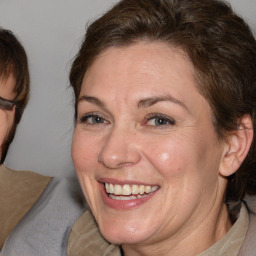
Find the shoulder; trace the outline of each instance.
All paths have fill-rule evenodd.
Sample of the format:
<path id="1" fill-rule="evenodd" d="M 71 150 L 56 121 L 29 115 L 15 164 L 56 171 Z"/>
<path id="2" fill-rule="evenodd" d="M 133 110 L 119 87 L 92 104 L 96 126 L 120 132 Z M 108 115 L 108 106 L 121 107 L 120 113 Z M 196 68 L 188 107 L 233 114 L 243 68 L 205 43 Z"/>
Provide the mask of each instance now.
<path id="1" fill-rule="evenodd" d="M 1 249 L 7 237 L 13 229 L 31 208 L 39 198 L 51 180 L 51 177 L 41 175 L 34 172 L 28 171 L 15 171 L 8 168 L 3 165 L 0 165 L 0 227 L 1 231 L 0 242 L 0 247 Z"/>
<path id="2" fill-rule="evenodd" d="M 15 186 L 21 185 L 25 184 L 30 183 L 29 189 L 30 188 L 34 188 L 32 187 L 37 186 L 38 183 L 40 187 L 44 187 L 49 183 L 52 178 L 53 177 L 47 176 L 45 176 L 35 172 L 22 170 L 13 170 L 3 165 L 0 165 L 0 177 L 6 181 L 7 182 L 15 182 Z"/>
<path id="3" fill-rule="evenodd" d="M 245 203 L 247 207 L 249 215 L 249 225 L 247 233 L 245 239 L 239 252 L 239 256 L 247 256 L 254 255 L 254 254 L 256 250 L 256 238 L 255 240 L 256 234 L 256 196 L 247 196 L 244 200 Z"/>
<path id="4" fill-rule="evenodd" d="M 65 255 L 67 240 L 71 229 L 76 219 L 78 219 L 86 209 L 86 205 L 83 199 L 79 184 L 75 178 L 52 178 L 50 182 L 38 200 L 31 209 L 16 227 L 7 240 L 3 248 L 3 255 L 23 255 L 38 256 L 43 255 Z"/>
<path id="5" fill-rule="evenodd" d="M 250 213 L 254 215 L 256 215 L 256 196 L 247 196 L 244 200 L 248 208 Z"/>

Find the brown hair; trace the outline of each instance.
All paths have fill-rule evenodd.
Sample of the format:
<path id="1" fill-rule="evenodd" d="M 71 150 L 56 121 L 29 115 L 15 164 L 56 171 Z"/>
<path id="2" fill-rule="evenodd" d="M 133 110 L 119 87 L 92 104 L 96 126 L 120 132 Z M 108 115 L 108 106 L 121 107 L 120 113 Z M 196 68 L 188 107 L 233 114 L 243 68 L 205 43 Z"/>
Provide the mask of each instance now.
<path id="1" fill-rule="evenodd" d="M 209 101 L 213 114 L 213 123 L 220 138 L 224 138 L 227 133 L 239 128 L 239 118 L 248 113 L 252 118 L 254 131 L 256 126 L 256 42 L 249 27 L 242 18 L 235 14 L 226 2 L 215 0 L 122 0 L 100 18 L 95 21 L 88 28 L 84 40 L 71 68 L 70 81 L 75 93 L 76 103 L 76 108 L 83 78 L 87 69 L 101 52 L 110 47 L 127 46 L 142 40 L 160 41 L 179 48 L 185 52 L 194 66 L 196 79 L 199 92 Z M 256 143 L 255 135 L 250 151 L 245 160 L 237 172 L 229 178 L 226 200 L 241 200 L 246 194 L 256 194 Z"/>
<path id="2" fill-rule="evenodd" d="M 23 112 L 28 100 L 29 94 L 29 81 L 30 83 L 29 75 L 28 62 L 26 52 L 21 44 L 11 31 L 0 28 L 0 77 L 3 79 L 7 79 L 11 73 L 16 81 L 14 91 L 16 92 L 16 96 L 14 100 L 16 102 L 15 117 L 15 122 L 11 130 L 7 140 L 3 146 L 2 160 L 4 159 L 9 145 L 13 138 L 15 133 L 16 127 L 20 120 Z"/>

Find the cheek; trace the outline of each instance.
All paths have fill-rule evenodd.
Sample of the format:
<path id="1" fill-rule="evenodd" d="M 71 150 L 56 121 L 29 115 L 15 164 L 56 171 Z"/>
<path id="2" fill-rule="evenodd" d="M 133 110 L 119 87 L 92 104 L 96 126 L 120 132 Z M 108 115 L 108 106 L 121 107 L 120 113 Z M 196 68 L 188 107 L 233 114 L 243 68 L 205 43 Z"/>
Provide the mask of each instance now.
<path id="1" fill-rule="evenodd" d="M 80 185 L 88 203 L 89 203 L 90 207 L 93 207 L 96 190 L 95 189 L 95 184 L 94 173 L 97 160 L 96 145 L 98 144 L 92 143 L 92 136 L 88 136 L 82 131 L 76 128 L 74 132 L 72 146 L 72 157 L 75 169 Z"/>
<path id="2" fill-rule="evenodd" d="M 0 109 L 0 146 L 2 146 L 2 145 L 6 139 L 11 128 L 11 121 L 8 121 L 7 115 L 4 111 Z"/>
<path id="3" fill-rule="evenodd" d="M 155 168 L 158 172 L 165 176 L 170 177 L 179 176 L 184 168 L 188 160 L 191 156 L 188 152 L 187 153 L 188 149 L 181 145 L 180 141 L 176 139 L 170 139 L 172 138 L 163 140 L 158 143 L 154 143 L 154 147 L 147 145 L 144 148 L 146 149 L 145 154 L 147 158 Z"/>
<path id="4" fill-rule="evenodd" d="M 98 155 L 98 150 L 97 143 L 94 142 L 92 137 L 91 136 L 87 136 L 76 128 L 73 136 L 72 149 L 72 157 L 77 174 L 88 174 L 93 171 L 93 167 L 98 158 L 97 153 Z"/>
<path id="5" fill-rule="evenodd" d="M 179 136 L 174 135 L 160 140 L 156 144 L 156 141 L 144 145 L 145 150 L 144 153 L 147 158 L 158 172 L 163 176 L 168 179 L 172 179 L 177 178 L 184 177 L 185 174 L 189 176 L 194 175 L 200 175 L 201 170 L 202 172 L 207 162 L 206 158 L 209 158 L 206 152 L 210 152 L 207 145 L 203 140 L 198 141 L 183 135 Z"/>

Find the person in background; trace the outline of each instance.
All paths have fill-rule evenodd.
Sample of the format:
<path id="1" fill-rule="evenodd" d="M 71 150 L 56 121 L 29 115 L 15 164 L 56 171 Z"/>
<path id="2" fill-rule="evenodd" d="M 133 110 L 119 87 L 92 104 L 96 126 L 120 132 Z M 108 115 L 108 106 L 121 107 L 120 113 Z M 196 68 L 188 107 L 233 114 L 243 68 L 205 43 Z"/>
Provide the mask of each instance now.
<path id="1" fill-rule="evenodd" d="M 79 196 L 77 192 L 79 186 L 73 181 L 45 176 L 39 174 L 31 171 L 14 171 L 4 166 L 3 162 L 7 153 L 8 148 L 15 134 L 16 129 L 28 100 L 29 94 L 29 75 L 28 62 L 25 50 L 21 44 L 11 31 L 0 28 L 0 157 L 1 161 L 0 168 L 0 247 L 1 255 L 22 255 L 26 256 L 39 255 L 62 255 L 62 252 L 55 254 L 58 250 L 63 251 L 61 243 L 65 233 L 70 229 L 74 221 L 81 213 L 83 205 L 79 203 L 75 203 Z M 17 225 L 21 220 L 26 221 L 25 217 L 29 211 L 36 212 L 38 217 L 29 216 L 29 220 L 34 219 L 36 223 L 27 232 L 23 229 L 19 238 L 24 239 L 19 247 L 17 248 L 18 252 L 6 252 L 8 249 L 8 239 L 10 239 L 12 234 L 20 234 L 14 230 Z M 29 238 L 33 231 L 32 240 L 34 238 L 39 242 L 40 246 L 34 248 Z M 22 252 L 23 245 L 28 243 L 31 253 L 27 250 Z"/>
<path id="2" fill-rule="evenodd" d="M 4 242 L 11 231 L 37 200 L 52 178 L 44 176 L 28 171 L 15 171 L 8 168 L 3 165 L 9 146 L 14 137 L 16 128 L 21 119 L 23 112 L 28 100 L 29 94 L 29 74 L 27 57 L 24 48 L 11 31 L 0 28 L 0 162 L 0 231 L 0 251 L 3 246 Z"/>

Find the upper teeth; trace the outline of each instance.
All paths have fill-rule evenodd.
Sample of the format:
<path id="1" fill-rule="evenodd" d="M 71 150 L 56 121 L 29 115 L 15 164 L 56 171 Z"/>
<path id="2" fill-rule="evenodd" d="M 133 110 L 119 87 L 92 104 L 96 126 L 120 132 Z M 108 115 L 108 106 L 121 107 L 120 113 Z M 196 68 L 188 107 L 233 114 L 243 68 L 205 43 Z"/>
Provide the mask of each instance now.
<path id="1" fill-rule="evenodd" d="M 131 194 L 135 195 L 139 194 L 150 193 L 156 191 L 158 188 L 158 186 L 139 185 L 127 185 L 129 184 L 121 185 L 115 184 L 105 183 L 105 186 L 106 192 L 111 194 L 118 195 L 131 195 Z"/>

